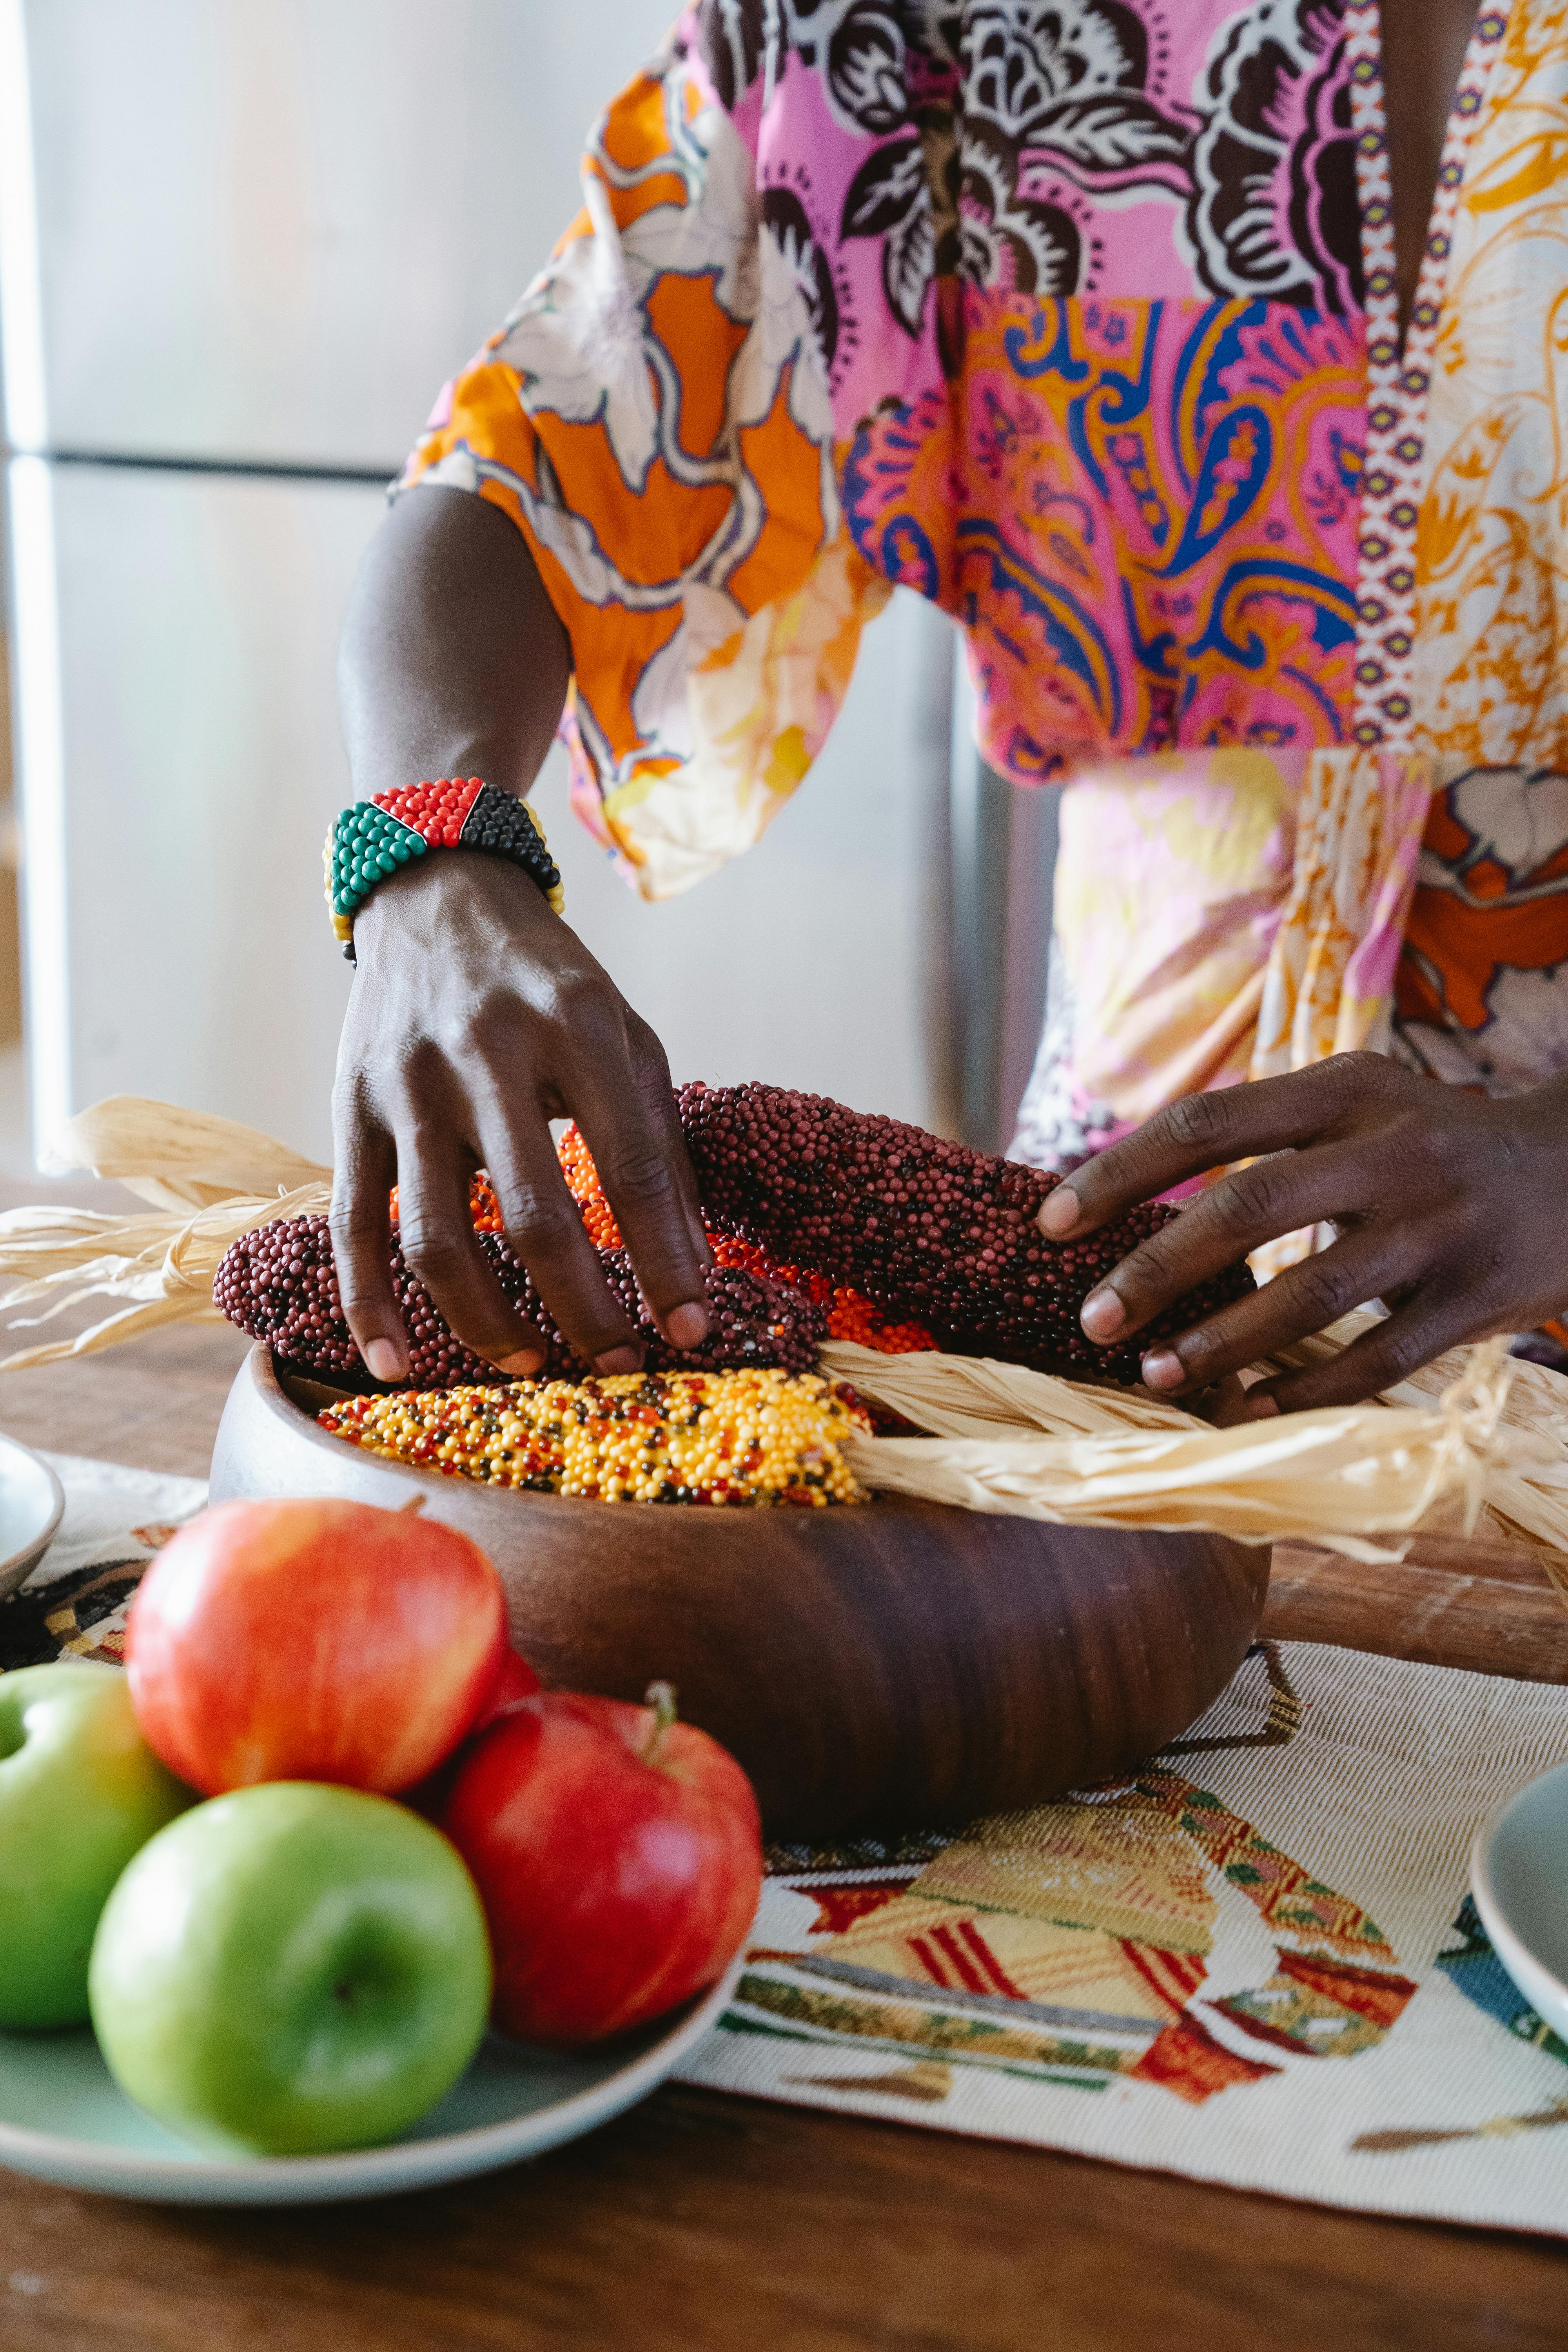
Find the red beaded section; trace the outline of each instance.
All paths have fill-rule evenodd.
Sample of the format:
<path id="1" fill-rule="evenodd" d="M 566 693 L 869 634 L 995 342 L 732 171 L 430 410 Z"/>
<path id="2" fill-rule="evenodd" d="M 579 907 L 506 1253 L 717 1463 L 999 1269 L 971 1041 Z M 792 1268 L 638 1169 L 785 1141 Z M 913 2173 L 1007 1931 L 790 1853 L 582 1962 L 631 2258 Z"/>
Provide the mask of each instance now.
<path id="1" fill-rule="evenodd" d="M 924 1327 L 914 1321 L 899 1321 L 850 1286 L 837 1283 L 808 1268 L 783 1264 L 757 1244 L 733 1235 L 710 1230 L 708 1238 L 718 1265 L 742 1268 L 763 1279 L 796 1288 L 815 1305 L 826 1310 L 828 1338 L 853 1342 L 887 1355 L 935 1349 L 939 1343 Z"/>
<path id="2" fill-rule="evenodd" d="M 420 835 L 430 846 L 459 846 L 463 825 L 484 786 L 482 778 L 427 780 L 373 796 L 375 803 Z"/>
<path id="3" fill-rule="evenodd" d="M 779 1263 L 755 1244 L 730 1234 L 710 1232 L 708 1237 L 717 1265 L 741 1268 L 770 1283 L 796 1289 L 826 1313 L 829 1338 L 853 1341 L 885 1354 L 934 1349 L 938 1343 L 923 1327 L 911 1320 L 900 1321 L 848 1286 L 836 1284 L 807 1267 Z M 619 1250 L 625 1246 L 588 1148 L 574 1122 L 568 1124 L 557 1141 L 557 1155 L 591 1239 L 600 1250 Z"/>
<path id="4" fill-rule="evenodd" d="M 1101 1347 L 1088 1339 L 1079 1318 L 1085 1299 L 1124 1257 L 1177 1213 L 1149 1203 L 1077 1242 L 1049 1243 L 1036 1223 L 1040 1203 L 1058 1180 L 1024 1165 L 996 1160 L 902 1122 L 855 1112 L 826 1098 L 757 1085 L 710 1088 L 693 1082 L 679 1091 L 678 1105 L 708 1228 L 726 1231 L 781 1265 L 802 1266 L 874 1302 L 892 1326 L 917 1327 L 951 1352 L 989 1357 L 1089 1381 L 1138 1382 L 1142 1350 L 1253 1291 L 1254 1279 L 1243 1261 L 1226 1266 L 1132 1339 Z"/>

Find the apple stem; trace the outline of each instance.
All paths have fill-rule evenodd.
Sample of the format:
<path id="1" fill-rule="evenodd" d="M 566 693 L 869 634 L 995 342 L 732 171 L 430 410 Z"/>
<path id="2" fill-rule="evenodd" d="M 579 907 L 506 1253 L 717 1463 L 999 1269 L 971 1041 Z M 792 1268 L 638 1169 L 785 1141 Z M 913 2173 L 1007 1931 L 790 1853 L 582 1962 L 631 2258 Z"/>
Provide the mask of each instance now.
<path id="1" fill-rule="evenodd" d="M 674 1688 L 668 1681 L 657 1680 L 647 1685 L 644 1704 L 654 1711 L 654 1719 L 647 1739 L 640 1752 L 640 1759 L 645 1765 L 653 1766 L 658 1763 L 658 1753 L 667 1731 L 678 1719 L 677 1696 Z"/>
<path id="2" fill-rule="evenodd" d="M 426 1498 L 423 1494 L 416 1493 L 411 1498 L 398 1507 L 398 1515 L 416 1516 L 423 1512 Z"/>

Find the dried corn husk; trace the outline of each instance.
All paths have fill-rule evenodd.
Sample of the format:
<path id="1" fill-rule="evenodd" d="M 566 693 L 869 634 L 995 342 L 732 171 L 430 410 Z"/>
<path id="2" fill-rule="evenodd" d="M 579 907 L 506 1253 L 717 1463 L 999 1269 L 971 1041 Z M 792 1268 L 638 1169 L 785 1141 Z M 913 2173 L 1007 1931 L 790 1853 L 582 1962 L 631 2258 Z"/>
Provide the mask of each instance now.
<path id="1" fill-rule="evenodd" d="M 1531 1546 L 1568 1595 L 1568 1384 L 1539 1367 L 1505 1359 L 1500 1341 L 1452 1351 L 1373 1402 L 1218 1429 L 1146 1391 L 1095 1388 L 1005 1364 L 928 1352 L 893 1358 L 843 1342 L 822 1349 L 823 1366 L 931 1434 L 852 1441 L 856 1475 L 874 1489 L 1065 1524 L 1213 1530 L 1255 1543 L 1302 1537 L 1371 1563 L 1400 1556 L 1409 1533 L 1434 1523 L 1491 1528 Z M 148 1205 L 144 1214 L 118 1218 L 69 1208 L 23 1209 L 0 1215 L 0 1277 L 14 1277 L 0 1310 L 48 1302 L 23 1328 L 93 1296 L 132 1302 L 72 1341 L 27 1348 L 0 1362 L 7 1370 L 103 1349 L 163 1324 L 212 1314 L 211 1279 L 232 1240 L 268 1220 L 325 1211 L 331 1172 L 254 1129 L 153 1102 L 120 1096 L 85 1111 L 65 1130 L 47 1164 L 120 1179 Z M 1340 1352 L 1378 1318 L 1361 1311 L 1258 1368 L 1269 1371 L 1321 1361 Z"/>
<path id="2" fill-rule="evenodd" d="M 870 1488 L 1060 1523 L 1210 1529 L 1250 1543 L 1307 1538 L 1368 1562 L 1399 1556 L 1370 1538 L 1410 1533 L 1441 1505 L 1455 1506 L 1468 1531 L 1487 1502 L 1505 1493 L 1517 1525 L 1568 1552 L 1568 1451 L 1503 1422 L 1513 1367 L 1496 1340 L 1478 1349 L 1437 1405 L 1354 1406 L 1297 1413 L 1223 1429 L 1147 1395 L 1087 1387 L 1010 1365 L 933 1354 L 894 1358 L 838 1342 L 822 1350 L 826 1368 L 934 1433 L 929 1437 L 853 1440 L 847 1450 L 856 1475 Z"/>
<path id="3" fill-rule="evenodd" d="M 1482 1507 L 1473 1530 L 1519 1542 L 1532 1549 L 1555 1584 L 1568 1596 L 1568 1381 L 1542 1366 L 1511 1359 L 1499 1412 L 1500 1430 L 1529 1443 L 1514 1445 L 1515 1462 L 1498 1461 L 1489 1474 Z M 1477 1350 L 1463 1346 L 1446 1352 L 1382 1394 L 1382 1404 L 1430 1410 L 1462 1378 Z M 1292 1369 L 1323 1361 L 1341 1352 L 1382 1318 L 1363 1308 L 1279 1353 L 1268 1369 Z"/>
<path id="4" fill-rule="evenodd" d="M 116 1096 L 93 1106 L 72 1119 L 40 1159 L 47 1174 L 87 1170 L 104 1179 L 120 1181 L 140 1199 L 170 1213 L 205 1208 L 245 1194 L 268 1199 L 316 1183 L 330 1186 L 332 1173 L 262 1132 L 238 1123 L 142 1097 Z"/>
<path id="5" fill-rule="evenodd" d="M 73 1118 L 43 1159 L 47 1171 L 86 1171 L 121 1182 L 149 1205 L 149 1214 L 118 1217 L 68 1206 L 23 1208 L 0 1214 L 0 1276 L 17 1278 L 0 1299 L 0 1311 L 44 1303 L 37 1316 L 9 1316 L 8 1328 L 35 1328 L 89 1297 L 118 1297 L 135 1302 L 67 1341 L 36 1345 L 0 1360 L 0 1370 L 30 1367 L 111 1347 L 163 1325 L 188 1319 L 220 1319 L 211 1299 L 212 1280 L 225 1251 L 238 1235 L 273 1218 L 323 1213 L 330 1201 L 331 1172 L 252 1128 L 142 1098 L 121 1096 L 106 1099 Z"/>

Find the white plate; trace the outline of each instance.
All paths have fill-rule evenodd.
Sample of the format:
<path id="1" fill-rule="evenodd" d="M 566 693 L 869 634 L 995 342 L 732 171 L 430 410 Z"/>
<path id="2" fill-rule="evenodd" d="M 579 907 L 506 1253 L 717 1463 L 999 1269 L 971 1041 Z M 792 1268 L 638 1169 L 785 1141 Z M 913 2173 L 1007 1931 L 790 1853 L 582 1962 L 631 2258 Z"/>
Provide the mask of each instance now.
<path id="1" fill-rule="evenodd" d="M 0 1435 L 0 1598 L 15 1591 L 36 1566 L 58 1529 L 65 1506 L 63 1488 L 52 1469 L 35 1454 L 14 1440 Z"/>
<path id="2" fill-rule="evenodd" d="M 1494 1810 L 1477 1832 L 1469 1862 L 1477 1908 L 1498 1958 L 1521 1994 L 1557 2034 L 1568 2041 L 1568 1762 L 1545 1773 Z"/>
<path id="3" fill-rule="evenodd" d="M 332 2201 L 400 2192 L 481 2173 L 541 2153 L 605 2123 L 653 2090 L 710 2030 L 730 1999 L 742 1962 L 740 1956 L 712 1990 L 676 2014 L 599 2051 L 549 2053 L 488 2037 L 464 2080 L 403 2139 L 384 2147 L 312 2158 L 229 2160 L 205 2158 L 174 2137 L 129 2102 L 113 2084 L 89 2030 L 43 2035 L 0 2033 L 0 2166 L 58 2183 L 114 2195 L 181 2203 L 276 2205 Z"/>

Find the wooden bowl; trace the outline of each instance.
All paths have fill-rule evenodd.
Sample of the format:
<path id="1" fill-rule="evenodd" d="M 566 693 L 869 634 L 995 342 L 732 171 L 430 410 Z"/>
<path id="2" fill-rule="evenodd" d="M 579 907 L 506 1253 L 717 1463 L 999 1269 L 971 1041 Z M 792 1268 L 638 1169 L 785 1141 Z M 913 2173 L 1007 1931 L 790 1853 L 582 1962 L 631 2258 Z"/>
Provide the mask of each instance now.
<path id="1" fill-rule="evenodd" d="M 682 1715 L 722 1740 L 752 1777 L 770 1833 L 782 1838 L 823 1837 L 854 1828 L 936 1824 L 1026 1804 L 1126 1769 L 1185 1727 L 1229 1681 L 1255 1633 L 1268 1587 L 1269 1552 L 1215 1536 L 1070 1528 L 889 1497 L 859 1507 L 756 1509 L 611 1505 L 493 1487 L 388 1463 L 320 1430 L 310 1415 L 326 1392 L 279 1370 L 258 1344 L 235 1380 L 214 1450 L 211 1498 L 331 1495 L 395 1507 L 422 1492 L 429 1515 L 463 1529 L 487 1551 L 505 1582 L 513 1641 L 548 1684 L 638 1699 L 656 1676 L 676 1685 Z"/>

